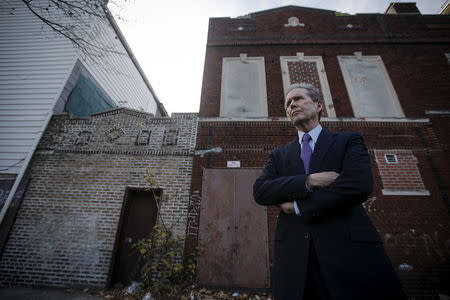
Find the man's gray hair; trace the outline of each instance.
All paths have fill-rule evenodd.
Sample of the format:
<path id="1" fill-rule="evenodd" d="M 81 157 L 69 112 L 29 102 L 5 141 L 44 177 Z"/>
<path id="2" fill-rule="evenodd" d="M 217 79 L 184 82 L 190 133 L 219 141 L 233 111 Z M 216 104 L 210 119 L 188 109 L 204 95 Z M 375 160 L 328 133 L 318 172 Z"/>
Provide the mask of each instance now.
<path id="1" fill-rule="evenodd" d="M 285 98 L 287 97 L 288 93 L 294 89 L 298 88 L 302 88 L 306 90 L 308 94 L 312 101 L 317 102 L 320 100 L 320 92 L 316 87 L 311 84 L 307 83 L 295 83 L 288 86 L 285 96 Z"/>

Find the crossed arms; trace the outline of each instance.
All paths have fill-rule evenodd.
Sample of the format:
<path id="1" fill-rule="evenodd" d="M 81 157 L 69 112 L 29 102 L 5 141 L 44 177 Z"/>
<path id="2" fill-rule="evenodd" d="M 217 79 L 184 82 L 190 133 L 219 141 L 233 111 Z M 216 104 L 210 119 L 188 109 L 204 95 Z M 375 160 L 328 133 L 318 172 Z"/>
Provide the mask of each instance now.
<path id="1" fill-rule="evenodd" d="M 339 175 L 340 174 L 333 171 L 329 171 L 331 172 L 320 172 L 311 174 L 307 176 L 306 180 L 306 184 L 309 189 L 314 190 L 330 185 Z M 294 212 L 294 201 L 290 202 L 285 202 L 278 205 L 281 209 L 281 210 L 287 214 L 293 214 Z"/>
<path id="2" fill-rule="evenodd" d="M 321 172 L 308 175 L 302 174 L 290 176 L 285 176 L 276 169 L 281 165 L 279 161 L 286 158 L 280 156 L 280 151 L 274 151 L 270 154 L 262 175 L 256 181 L 254 185 L 254 198 L 257 203 L 263 205 L 278 205 L 286 213 L 293 213 L 293 201 L 296 201 L 300 212 L 300 216 L 304 217 L 306 222 L 310 221 L 312 217 L 329 215 L 364 202 L 372 192 L 373 184 L 369 157 L 361 135 L 357 133 L 352 133 L 346 142 L 344 156 L 340 173 L 332 172 Z M 312 190 L 307 190 L 306 185 Z"/>

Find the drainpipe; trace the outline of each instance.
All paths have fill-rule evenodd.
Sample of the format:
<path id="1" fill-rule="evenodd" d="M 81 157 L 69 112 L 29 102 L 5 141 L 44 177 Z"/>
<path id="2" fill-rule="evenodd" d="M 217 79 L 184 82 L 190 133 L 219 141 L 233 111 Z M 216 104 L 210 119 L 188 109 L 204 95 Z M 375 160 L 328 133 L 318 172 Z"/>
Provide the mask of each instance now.
<path id="1" fill-rule="evenodd" d="M 10 191 L 7 199 L 0 213 L 0 227 L 11 203 L 22 179 L 25 173 L 33 155 L 37 147 L 37 146 L 41 139 L 43 134 L 49 123 L 53 112 L 50 110 L 47 115 L 43 126 L 41 127 L 41 131 L 38 132 L 37 136 L 34 141 L 31 149 L 28 153 L 23 164 L 20 172 L 16 178 L 13 186 Z"/>

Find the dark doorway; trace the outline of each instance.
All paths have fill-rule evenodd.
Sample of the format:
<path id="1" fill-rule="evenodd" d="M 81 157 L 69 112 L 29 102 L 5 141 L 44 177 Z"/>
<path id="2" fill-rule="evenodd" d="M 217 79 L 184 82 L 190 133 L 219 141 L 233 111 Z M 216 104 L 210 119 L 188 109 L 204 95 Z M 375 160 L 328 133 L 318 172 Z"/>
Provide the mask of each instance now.
<path id="1" fill-rule="evenodd" d="M 118 283 L 127 285 L 133 281 L 139 281 L 140 274 L 139 261 L 139 253 L 132 247 L 139 239 L 148 238 L 152 231 L 153 227 L 156 223 L 157 213 L 157 206 L 155 201 L 154 192 L 159 198 L 161 191 L 129 189 L 126 192 L 116 240 L 115 248 L 114 263 L 112 275 L 111 286 Z"/>
<path id="2" fill-rule="evenodd" d="M 204 244 L 205 250 L 199 259 L 198 266 L 198 283 L 202 285 L 215 286 L 228 286 L 258 288 L 269 288 L 268 228 L 266 208 L 256 204 L 253 198 L 252 191 L 253 184 L 261 172 L 260 170 L 242 169 L 205 169 L 203 173 L 202 194 L 199 235 L 200 239 Z"/>

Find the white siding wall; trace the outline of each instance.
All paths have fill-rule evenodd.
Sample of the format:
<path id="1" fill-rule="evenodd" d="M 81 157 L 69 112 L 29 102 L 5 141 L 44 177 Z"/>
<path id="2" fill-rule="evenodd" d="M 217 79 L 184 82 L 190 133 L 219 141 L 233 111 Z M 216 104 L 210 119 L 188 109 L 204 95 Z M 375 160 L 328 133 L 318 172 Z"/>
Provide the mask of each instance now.
<path id="1" fill-rule="evenodd" d="M 71 43 L 63 39 L 56 37 L 54 33 L 28 11 L 24 5 L 17 1 L 7 1 L 14 9 L 10 15 L 7 9 L 1 11 L 0 22 L 0 173 L 18 173 L 26 156 L 34 142 L 37 134 L 42 129 L 47 115 L 52 109 L 76 60 L 76 54 Z"/>
<path id="2" fill-rule="evenodd" d="M 116 34 L 112 26 L 100 23 L 93 29 L 97 31 L 98 43 L 102 45 L 106 45 L 122 53 L 120 54 L 109 52 L 105 52 L 100 61 L 95 61 L 89 57 L 84 57 L 80 55 L 83 64 L 108 94 L 118 105 L 148 112 L 155 114 L 157 108 L 155 100 L 152 94 L 146 85 L 140 74 L 136 68 Z"/>
<path id="3" fill-rule="evenodd" d="M 109 44 L 123 54 L 106 53 L 96 62 L 84 57 L 80 56 L 70 41 L 57 35 L 28 10 L 20 0 L 6 0 L 3 4 L 0 13 L 0 173 L 16 174 L 20 171 L 23 161 L 35 142 L 38 132 L 44 130 L 46 116 L 53 108 L 78 58 L 82 61 L 84 65 L 117 105 L 146 111 L 152 113 L 156 113 L 156 103 L 152 94 L 132 62 L 111 26 L 102 24 L 92 27 L 99 31 L 97 35 L 100 42 Z M 14 8 L 8 11 L 7 6 Z"/>

